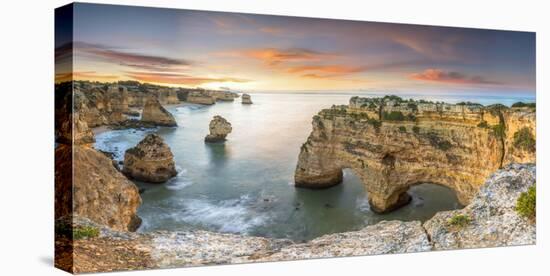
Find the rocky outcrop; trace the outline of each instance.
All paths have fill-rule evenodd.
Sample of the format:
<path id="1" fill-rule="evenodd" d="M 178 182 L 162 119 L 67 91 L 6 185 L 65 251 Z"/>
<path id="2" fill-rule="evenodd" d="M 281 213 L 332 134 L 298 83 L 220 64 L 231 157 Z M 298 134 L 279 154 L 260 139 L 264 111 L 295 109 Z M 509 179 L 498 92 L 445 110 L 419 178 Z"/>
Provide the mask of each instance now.
<path id="1" fill-rule="evenodd" d="M 149 97 L 144 106 L 142 114 L 141 121 L 146 123 L 150 123 L 161 126 L 178 126 L 172 114 L 165 109 L 155 97 Z"/>
<path id="2" fill-rule="evenodd" d="M 242 104 L 252 104 L 251 97 L 250 95 L 245 93 L 246 94 L 242 94 Z"/>
<path id="3" fill-rule="evenodd" d="M 535 184 L 536 179 L 536 168 L 534 164 L 511 164 L 493 174 L 485 183 L 476 196 L 472 199 L 470 204 L 461 210 L 439 212 L 423 225 L 431 239 L 435 250 L 491 247 L 536 244 L 536 226 L 534 222 L 526 218 L 519 216 L 515 209 L 517 200 L 521 193 L 526 192 L 529 187 Z M 461 226 L 453 226 L 450 222 L 455 216 L 462 216 L 467 218 L 468 222 Z"/>
<path id="4" fill-rule="evenodd" d="M 142 221 L 137 215 L 137 209 L 142 202 L 137 187 L 116 169 L 110 159 L 103 154 L 88 146 L 74 146 L 62 144 L 56 148 L 56 171 L 55 175 L 56 191 L 56 218 L 67 216 L 79 215 L 93 220 L 114 229 L 124 231 L 135 231 Z"/>
<path id="5" fill-rule="evenodd" d="M 333 107 L 322 111 L 313 118 L 313 130 L 301 149 L 295 173 L 295 183 L 296 187 L 324 188 L 339 184 L 342 180 L 342 169 L 350 168 L 360 177 L 368 192 L 370 205 L 373 210 L 379 212 L 390 211 L 408 202 L 409 198 L 406 192 L 410 187 L 419 183 L 436 183 L 449 187 L 455 191 L 461 204 L 467 205 L 490 174 L 507 163 L 518 160 L 531 162 L 535 161 L 535 152 L 514 149 L 514 144 L 509 142 L 517 126 L 526 125 L 535 128 L 535 110 L 519 110 L 498 106 L 485 107 L 480 105 L 467 103 L 454 105 L 421 101 L 406 101 L 394 96 L 382 98 L 366 98 L 352 97 L 349 105 Z"/>
<path id="6" fill-rule="evenodd" d="M 169 179 L 177 175 L 175 167 L 174 157 L 170 149 L 161 137 L 156 134 L 149 134 L 133 148 L 128 149 L 125 153 L 123 168 L 123 173 L 129 177 L 142 181 L 156 183 L 160 183 L 165 182 Z"/>
<path id="7" fill-rule="evenodd" d="M 215 98 L 202 91 L 194 91 L 189 93 L 188 94 L 186 100 L 187 102 L 192 103 L 206 105 L 210 105 L 215 104 L 216 100 Z"/>
<path id="8" fill-rule="evenodd" d="M 273 261 L 294 260 L 318 258 L 371 255 L 419 252 L 431 250 L 431 246 L 428 238 L 420 222 L 416 221 L 409 222 L 395 221 L 382 221 L 380 223 L 366 227 L 358 231 L 339 233 L 327 235 L 317 238 L 305 243 L 295 244 L 285 247 L 275 253 L 265 257 L 260 258 L 260 260 Z"/>
<path id="9" fill-rule="evenodd" d="M 178 231 L 174 232 L 162 231 L 146 233 L 131 233 L 114 231 L 85 219 L 77 218 L 76 221 L 82 225 L 94 227 L 100 230 L 98 237 L 82 241 L 75 241 L 74 247 L 74 267 L 77 272 L 95 272 L 117 270 L 129 270 L 151 268 L 163 268 L 218 264 L 234 264 L 256 262 L 296 260 L 313 258 L 354 256 L 378 254 L 405 253 L 426 251 L 431 249 L 428 239 L 419 222 L 401 222 L 397 221 L 383 222 L 376 225 L 367 227 L 359 231 L 334 234 L 324 236 L 306 243 L 297 243 L 284 239 L 276 239 L 201 231 Z M 115 245 L 118 249 L 115 257 L 109 255 Z"/>
<path id="10" fill-rule="evenodd" d="M 210 133 L 205 137 L 205 142 L 222 142 L 226 140 L 226 136 L 232 131 L 232 127 L 230 123 L 224 118 L 218 115 L 216 115 L 211 121 L 209 125 L 209 129 Z"/>

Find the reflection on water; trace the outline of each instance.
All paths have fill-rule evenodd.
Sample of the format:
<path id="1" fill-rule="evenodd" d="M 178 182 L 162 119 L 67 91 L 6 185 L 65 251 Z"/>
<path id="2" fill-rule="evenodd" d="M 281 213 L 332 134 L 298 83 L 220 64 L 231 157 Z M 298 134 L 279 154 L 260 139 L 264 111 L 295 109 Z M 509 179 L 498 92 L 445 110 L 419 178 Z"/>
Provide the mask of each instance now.
<path id="1" fill-rule="evenodd" d="M 146 191 L 142 195 L 143 202 L 138 212 L 144 222 L 139 231 L 201 229 L 263 236 L 306 240 L 325 234 L 359 229 L 382 220 L 426 220 L 436 212 L 460 207 L 453 192 L 445 187 L 428 184 L 411 187 L 412 203 L 396 211 L 383 215 L 374 214 L 369 210 L 366 192 L 358 178 L 350 171 L 346 169 L 343 184 L 324 190 L 296 189 L 293 185 L 293 176 L 300 147 L 310 134 L 312 116 L 323 108 L 328 108 L 334 104 L 346 104 L 351 95 L 289 94 L 252 94 L 253 105 L 241 105 L 240 100 L 233 102 L 222 102 L 212 106 L 202 106 L 185 104 L 167 107 L 176 119 L 179 126 L 175 128 L 158 128 L 150 130 L 120 130 L 103 132 L 97 135 L 96 148 L 117 153 L 114 158 L 121 160 L 126 149 L 135 145 L 148 133 L 155 132 L 163 137 L 173 152 L 179 173 L 177 177 L 162 185 L 142 183 L 136 183 Z M 203 143 L 210 121 L 214 115 L 221 115 L 232 123 L 233 130 L 225 143 L 215 144 Z"/>

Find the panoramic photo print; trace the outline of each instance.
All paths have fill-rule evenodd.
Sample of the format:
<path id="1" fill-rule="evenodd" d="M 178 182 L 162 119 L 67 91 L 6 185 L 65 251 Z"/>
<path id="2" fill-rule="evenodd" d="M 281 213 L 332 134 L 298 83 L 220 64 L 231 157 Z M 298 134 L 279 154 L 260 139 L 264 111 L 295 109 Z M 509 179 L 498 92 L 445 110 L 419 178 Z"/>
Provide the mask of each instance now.
<path id="1" fill-rule="evenodd" d="M 156 8 L 76 3 L 56 9 L 55 66 L 55 267 L 78 273 L 390 254 L 536 244 L 536 84 L 535 33 L 527 32 L 400 24 Z"/>

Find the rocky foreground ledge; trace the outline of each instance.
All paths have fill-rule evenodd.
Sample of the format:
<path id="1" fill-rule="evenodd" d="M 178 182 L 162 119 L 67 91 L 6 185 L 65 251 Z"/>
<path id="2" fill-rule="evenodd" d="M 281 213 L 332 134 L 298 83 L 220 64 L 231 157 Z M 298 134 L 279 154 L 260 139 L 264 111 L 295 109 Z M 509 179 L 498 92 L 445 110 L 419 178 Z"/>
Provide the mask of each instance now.
<path id="1" fill-rule="evenodd" d="M 73 218 L 73 226 L 79 229 L 87 229 L 88 236 L 74 241 L 74 273 L 155 268 L 160 268 L 218 264 L 226 264 L 268 261 L 279 261 L 331 257 L 371 255 L 393 253 L 405 253 L 438 250 L 534 244 L 536 240 L 536 221 L 519 216 L 515 208 L 518 197 L 535 184 L 536 166 L 532 164 L 511 164 L 491 175 L 469 205 L 461 210 L 440 212 L 423 224 L 419 221 L 385 221 L 366 227 L 361 230 L 327 235 L 317 238 L 305 243 L 297 243 L 284 239 L 274 239 L 200 231 L 175 232 L 161 231 L 146 233 L 136 233 L 124 231 L 116 231 L 81 217 Z M 55 260 L 58 267 L 69 266 L 71 254 L 68 253 Z M 58 247 L 62 248 L 68 239 L 58 239 Z M 458 224 L 454 223 L 456 217 L 467 218 Z"/>

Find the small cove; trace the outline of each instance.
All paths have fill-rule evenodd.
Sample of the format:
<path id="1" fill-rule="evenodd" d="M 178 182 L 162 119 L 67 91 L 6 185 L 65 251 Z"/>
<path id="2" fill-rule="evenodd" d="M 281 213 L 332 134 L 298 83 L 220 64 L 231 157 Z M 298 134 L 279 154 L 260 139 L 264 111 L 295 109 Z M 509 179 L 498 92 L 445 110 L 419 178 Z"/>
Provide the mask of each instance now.
<path id="1" fill-rule="evenodd" d="M 143 201 L 138 213 L 144 220 L 139 230 L 144 232 L 156 230 L 190 230 L 195 229 L 278 238 L 289 238 L 297 241 L 308 240 L 326 234 L 356 230 L 383 220 L 426 220 L 439 211 L 461 208 L 453 191 L 445 187 L 427 183 L 412 187 L 409 191 L 413 199 L 411 204 L 387 214 L 375 214 L 369 209 L 366 192 L 358 177 L 349 170 L 344 170 L 344 180 L 342 184 L 325 190 L 296 189 L 293 185 L 293 177 L 300 147 L 311 131 L 311 118 L 320 110 L 335 104 L 346 104 L 351 96 L 347 94 L 252 94 L 253 105 L 242 105 L 239 98 L 234 102 L 220 102 L 212 106 L 185 104 L 166 107 L 177 120 L 179 128 L 157 128 L 145 130 L 102 130 L 97 132 L 95 147 L 101 150 L 113 152 L 117 160 L 122 160 L 125 150 L 135 145 L 148 133 L 154 132 L 162 136 L 173 151 L 179 175 L 164 184 L 135 183 L 145 191 L 141 195 Z M 205 144 L 203 139 L 208 132 L 208 123 L 214 115 L 221 115 L 232 123 L 233 130 L 225 144 Z"/>

